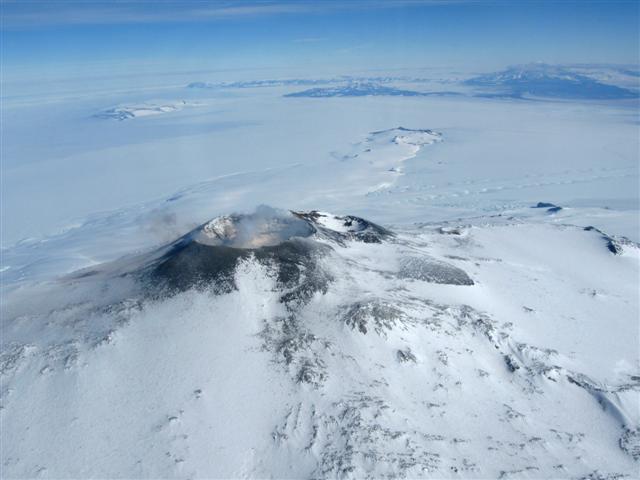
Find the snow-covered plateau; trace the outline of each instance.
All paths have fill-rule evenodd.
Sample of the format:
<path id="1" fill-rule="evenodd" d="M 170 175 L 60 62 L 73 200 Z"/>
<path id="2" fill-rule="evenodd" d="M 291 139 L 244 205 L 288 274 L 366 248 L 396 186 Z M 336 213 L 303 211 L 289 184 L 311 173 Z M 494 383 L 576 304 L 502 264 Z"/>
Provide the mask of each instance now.
<path id="1" fill-rule="evenodd" d="M 308 98 L 291 94 L 324 82 L 308 80 L 211 79 L 206 84 L 182 77 L 140 89 L 8 96 L 2 108 L 10 122 L 4 126 L 2 288 L 0 355 L 0 466 L 3 478 L 538 478 L 605 479 L 638 478 L 640 457 L 640 274 L 637 105 L 629 100 L 605 103 L 400 95 Z M 37 139 L 32 130 L 50 124 Z"/>

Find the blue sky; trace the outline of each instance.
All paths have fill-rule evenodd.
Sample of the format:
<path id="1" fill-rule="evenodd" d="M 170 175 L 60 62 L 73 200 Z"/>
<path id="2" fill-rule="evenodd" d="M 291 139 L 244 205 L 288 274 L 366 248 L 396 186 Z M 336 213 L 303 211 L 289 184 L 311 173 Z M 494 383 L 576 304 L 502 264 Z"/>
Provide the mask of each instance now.
<path id="1" fill-rule="evenodd" d="M 350 68 L 447 67 L 470 69 L 493 69 L 509 64 L 539 61 L 551 63 L 604 63 L 639 64 L 639 1 L 493 1 L 435 0 L 249 1 L 72 1 L 2 0 L 3 70 L 32 70 L 84 66 L 89 69 L 104 65 L 116 70 L 138 69 L 251 68 Z"/>

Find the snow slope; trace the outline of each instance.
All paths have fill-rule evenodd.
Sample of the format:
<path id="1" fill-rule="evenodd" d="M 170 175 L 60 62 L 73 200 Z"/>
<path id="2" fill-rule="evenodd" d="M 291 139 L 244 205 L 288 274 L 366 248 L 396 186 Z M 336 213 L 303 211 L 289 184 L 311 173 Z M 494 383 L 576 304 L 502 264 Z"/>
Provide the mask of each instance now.
<path id="1" fill-rule="evenodd" d="M 613 255 L 597 231 L 568 226 L 528 223 L 516 218 L 498 218 L 477 224 L 426 226 L 391 233 L 354 217 L 337 217 L 324 213 L 293 214 L 263 209 L 252 216 L 226 217 L 204 225 L 171 248 L 17 291 L 5 307 L 2 364 L 3 437 L 3 469 L 7 477 L 356 477 L 552 477 L 575 478 L 636 475 L 639 443 L 638 306 L 637 296 L 638 246 L 630 243 Z M 231 284 L 218 275 L 193 289 L 157 290 L 159 274 L 206 271 L 209 259 L 228 255 L 229 247 L 241 254 L 229 271 Z M 235 242 L 237 231 L 253 232 L 258 238 L 272 231 L 268 244 Z M 291 254 L 293 245 L 315 246 L 316 254 L 303 253 L 304 267 Z M 213 245 L 185 264 L 186 245 Z M 210 239 L 213 231 L 225 232 L 220 243 L 201 242 L 200 231 Z"/>

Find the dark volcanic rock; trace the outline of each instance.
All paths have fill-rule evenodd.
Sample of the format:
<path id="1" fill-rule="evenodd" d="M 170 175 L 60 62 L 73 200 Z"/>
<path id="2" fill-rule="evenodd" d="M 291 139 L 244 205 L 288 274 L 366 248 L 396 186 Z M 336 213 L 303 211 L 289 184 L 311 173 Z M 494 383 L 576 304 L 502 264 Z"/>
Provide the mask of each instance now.
<path id="1" fill-rule="evenodd" d="M 150 277 L 164 287 L 177 291 L 182 291 L 195 287 L 214 286 L 217 291 L 224 292 L 234 288 L 233 276 L 239 260 L 251 257 L 274 268 L 277 273 L 277 280 L 285 289 L 298 287 L 297 293 L 307 296 L 315 291 L 325 288 L 328 280 L 325 276 L 315 274 L 317 257 L 328 251 L 329 247 L 301 239 L 292 239 L 277 245 L 246 249 L 223 246 L 214 246 L 193 242 L 178 246 L 166 254 L 150 272 Z"/>
<path id="2" fill-rule="evenodd" d="M 394 240 L 395 235 L 387 229 L 361 218 L 353 216 L 337 216 L 316 211 L 306 212 L 290 212 L 274 210 L 268 207 L 259 207 L 255 213 L 221 216 L 201 225 L 166 246 L 145 254 L 123 258 L 114 262 L 78 272 L 69 277 L 75 282 L 102 276 L 106 279 L 118 277 L 127 279 L 132 285 L 129 291 L 141 297 L 159 298 L 196 288 L 222 294 L 234 290 L 237 267 L 242 261 L 255 261 L 266 267 L 276 281 L 281 300 L 290 311 L 307 302 L 318 292 L 326 293 L 333 278 L 322 259 L 349 242 L 378 243 Z M 459 285 L 472 285 L 473 281 L 461 270 L 446 263 L 428 258 L 413 257 L 402 261 L 399 277 Z M 364 309 L 374 317 L 373 323 L 378 329 L 386 316 L 394 317 L 386 306 L 367 305 Z M 358 329 L 366 330 L 365 322 L 356 321 Z"/>
<path id="3" fill-rule="evenodd" d="M 601 238 L 605 243 L 607 249 L 614 255 L 618 255 L 623 253 L 623 245 L 638 246 L 635 243 L 623 237 L 617 238 L 613 237 L 609 235 L 597 228 L 592 226 L 584 227 L 584 230 L 589 232 L 594 231 L 600 234 Z"/>
<path id="4" fill-rule="evenodd" d="M 466 272 L 459 268 L 444 262 L 426 257 L 406 257 L 400 260 L 400 268 L 398 274 L 399 278 L 413 279 L 425 281 L 432 283 L 455 285 L 474 285 L 473 280 L 468 276 Z"/>
<path id="5" fill-rule="evenodd" d="M 357 329 L 364 334 L 371 328 L 379 334 L 384 335 L 385 330 L 390 330 L 398 323 L 404 323 L 407 319 L 406 314 L 396 307 L 387 302 L 376 300 L 369 300 L 355 303 L 349 306 L 344 313 L 343 318 L 344 323 L 353 329 Z"/>
<path id="6" fill-rule="evenodd" d="M 237 214 L 220 217 L 202 225 L 156 253 L 144 269 L 142 277 L 152 292 L 177 292 L 195 288 L 208 288 L 220 294 L 234 289 L 234 274 L 239 261 L 251 258 L 273 269 L 283 294 L 282 301 L 288 303 L 308 300 L 315 292 L 325 291 L 332 277 L 319 266 L 318 261 L 332 250 L 330 243 L 341 245 L 348 241 L 359 241 L 369 243 L 379 243 L 393 236 L 392 232 L 356 216 L 335 216 L 318 212 L 283 212 L 260 206 L 255 213 L 244 215 Z"/>
<path id="7" fill-rule="evenodd" d="M 407 363 L 409 362 L 416 363 L 417 360 L 415 356 L 412 352 L 410 348 L 408 348 L 404 350 L 397 350 L 396 354 L 397 360 L 401 363 Z"/>
<path id="8" fill-rule="evenodd" d="M 619 444 L 621 449 L 635 460 L 640 460 L 640 427 L 632 428 L 634 427 L 624 427 L 622 436 L 620 437 Z"/>
<path id="9" fill-rule="evenodd" d="M 506 353 L 503 357 L 503 358 L 507 367 L 509 371 L 513 373 L 517 371 L 520 367 L 516 362 L 515 358 L 511 355 Z"/>
<path id="10" fill-rule="evenodd" d="M 318 259 L 331 251 L 331 247 L 310 238 L 316 231 L 311 223 L 286 212 L 281 212 L 261 206 L 254 214 L 219 217 L 195 229 L 168 246 L 159 250 L 141 271 L 140 277 L 152 293 L 180 292 L 193 288 L 206 288 L 220 294 L 235 289 L 234 278 L 237 265 L 241 260 L 254 259 L 272 269 L 283 293 L 282 299 L 285 303 L 297 300 L 306 301 L 315 291 L 325 291 L 332 278 L 318 266 Z"/>
<path id="11" fill-rule="evenodd" d="M 563 208 L 552 203 L 544 202 L 539 202 L 534 206 L 531 208 L 546 208 L 548 213 L 556 213 L 562 210 Z"/>

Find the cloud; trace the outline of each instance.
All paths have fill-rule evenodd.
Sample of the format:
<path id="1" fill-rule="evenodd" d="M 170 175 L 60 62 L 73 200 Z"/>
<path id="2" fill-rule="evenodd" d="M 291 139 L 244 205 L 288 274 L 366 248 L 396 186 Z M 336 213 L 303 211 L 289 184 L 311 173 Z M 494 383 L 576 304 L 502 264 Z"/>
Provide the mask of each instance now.
<path id="1" fill-rule="evenodd" d="M 151 23 L 202 22 L 242 17 L 295 14 L 314 14 L 348 10 L 369 9 L 384 9 L 441 5 L 465 2 L 469 0 L 399 0 L 395 1 L 375 0 L 344 0 L 339 2 L 325 1 L 260 0 L 232 1 L 214 0 L 210 1 L 192 0 L 115 0 L 108 2 L 101 0 L 58 0 L 54 1 L 36 0 L 2 0 L 2 28 L 25 28 L 52 25 L 82 25 Z M 307 39 L 313 41 L 320 39 Z"/>
<path id="2" fill-rule="evenodd" d="M 201 21 L 238 17 L 299 13 L 306 11 L 307 4 L 296 4 L 285 2 L 237 2 L 215 1 L 205 2 L 194 0 L 174 1 L 116 0 L 112 2 L 79 0 L 60 0 L 49 2 L 38 0 L 22 2 L 10 0 L 4 0 L 2 16 L 4 27 L 25 27 L 47 25 L 119 24 L 142 23 L 167 23 Z"/>

